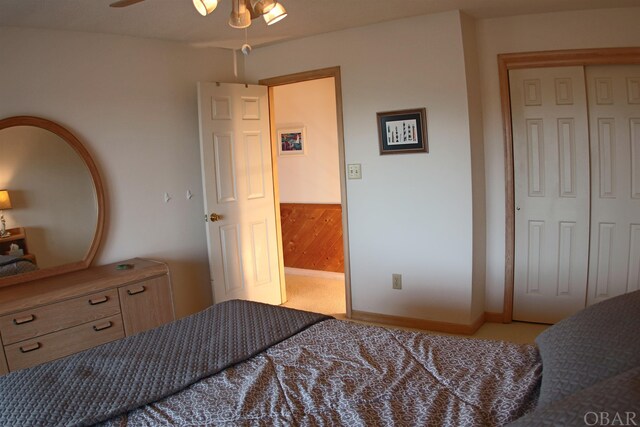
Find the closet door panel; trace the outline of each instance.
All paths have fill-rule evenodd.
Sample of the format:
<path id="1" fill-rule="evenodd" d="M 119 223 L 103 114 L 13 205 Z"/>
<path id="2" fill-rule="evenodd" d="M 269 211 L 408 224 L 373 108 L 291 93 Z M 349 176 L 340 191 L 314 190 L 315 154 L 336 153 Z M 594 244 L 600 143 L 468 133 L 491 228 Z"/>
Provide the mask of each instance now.
<path id="1" fill-rule="evenodd" d="M 640 130 L 640 65 L 615 65 L 611 66 L 590 66 L 586 68 L 591 148 L 592 187 L 590 257 L 589 267 L 588 304 L 592 304 L 611 297 L 638 289 L 640 261 Z"/>
<path id="2" fill-rule="evenodd" d="M 581 66 L 510 70 L 510 82 L 514 151 L 515 191 L 515 206 L 514 310 L 512 319 L 544 323 L 553 323 L 576 312 L 585 306 L 588 264 L 590 183 L 589 174 L 589 143 L 584 70 Z"/>

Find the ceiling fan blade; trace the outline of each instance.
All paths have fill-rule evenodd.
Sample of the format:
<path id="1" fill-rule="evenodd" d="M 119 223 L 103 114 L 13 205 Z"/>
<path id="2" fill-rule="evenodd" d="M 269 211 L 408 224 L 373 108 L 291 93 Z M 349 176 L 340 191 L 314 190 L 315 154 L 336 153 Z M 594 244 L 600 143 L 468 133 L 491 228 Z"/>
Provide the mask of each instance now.
<path id="1" fill-rule="evenodd" d="M 108 5 L 111 7 L 117 8 L 120 7 L 126 7 L 143 1 L 145 0 L 120 0 Z"/>

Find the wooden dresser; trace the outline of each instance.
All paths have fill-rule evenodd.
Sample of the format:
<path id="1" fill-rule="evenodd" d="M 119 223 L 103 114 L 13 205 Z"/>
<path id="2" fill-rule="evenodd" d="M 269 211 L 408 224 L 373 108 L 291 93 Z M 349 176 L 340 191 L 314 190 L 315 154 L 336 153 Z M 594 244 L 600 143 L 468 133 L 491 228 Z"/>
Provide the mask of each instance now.
<path id="1" fill-rule="evenodd" d="M 165 263 L 135 258 L 129 260 L 11 286 L 0 289 L 0 334 L 2 346 L 0 353 L 0 375 L 62 357 L 153 328 L 175 319 L 169 271 Z M 129 264 L 129 269 L 118 269 L 117 265 Z"/>

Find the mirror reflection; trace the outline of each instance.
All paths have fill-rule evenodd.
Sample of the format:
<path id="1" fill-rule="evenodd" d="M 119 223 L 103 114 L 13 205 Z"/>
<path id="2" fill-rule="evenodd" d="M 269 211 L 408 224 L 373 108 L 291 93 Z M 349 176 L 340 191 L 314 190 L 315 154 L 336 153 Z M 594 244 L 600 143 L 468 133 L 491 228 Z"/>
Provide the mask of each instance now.
<path id="1" fill-rule="evenodd" d="M 0 202 L 5 223 L 5 235 L 0 237 L 0 278 L 23 273 L 36 269 L 46 269 L 80 261 L 84 259 L 92 245 L 98 219 L 98 202 L 91 174 L 81 156 L 63 139 L 51 131 L 34 126 L 14 126 L 0 130 L 0 189 L 4 202 Z"/>

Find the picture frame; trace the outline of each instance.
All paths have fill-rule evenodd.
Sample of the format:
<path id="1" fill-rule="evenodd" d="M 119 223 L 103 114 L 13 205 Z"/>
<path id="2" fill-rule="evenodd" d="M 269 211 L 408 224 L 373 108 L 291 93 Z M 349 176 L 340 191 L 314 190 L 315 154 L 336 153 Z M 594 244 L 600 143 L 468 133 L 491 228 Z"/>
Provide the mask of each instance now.
<path id="1" fill-rule="evenodd" d="M 377 112 L 377 119 L 380 155 L 405 153 L 428 152 L 426 108 L 419 108 L 417 109 L 411 109 L 382 112 Z"/>
<path id="2" fill-rule="evenodd" d="M 306 137 L 306 129 L 303 125 L 298 127 L 294 127 L 282 128 L 277 130 L 279 156 L 305 155 L 307 142 Z"/>

